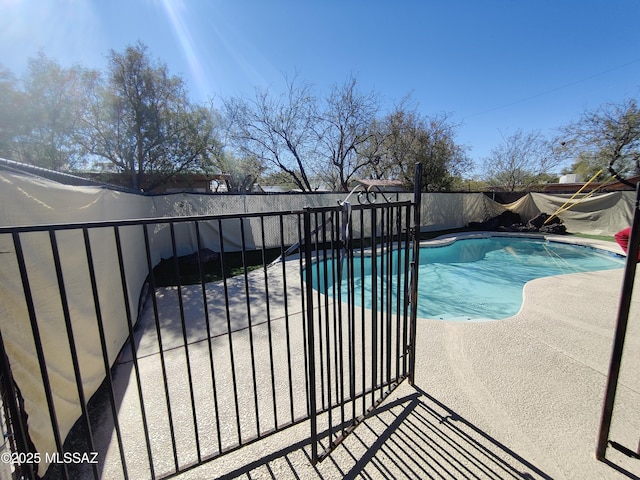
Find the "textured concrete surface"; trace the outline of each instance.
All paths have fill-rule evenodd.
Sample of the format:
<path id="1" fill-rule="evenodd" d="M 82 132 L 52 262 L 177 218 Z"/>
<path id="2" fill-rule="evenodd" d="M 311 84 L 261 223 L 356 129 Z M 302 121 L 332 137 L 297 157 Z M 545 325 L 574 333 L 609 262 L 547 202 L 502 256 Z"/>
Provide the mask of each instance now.
<path id="1" fill-rule="evenodd" d="M 418 320 L 416 386 L 402 384 L 381 406 L 378 412 L 357 428 L 325 461 L 315 466 L 310 463 L 309 425 L 306 421 L 181 474 L 178 478 L 317 479 L 358 478 L 492 478 L 622 479 L 640 477 L 640 460 L 627 457 L 609 446 L 606 462 L 595 461 L 594 454 L 624 270 L 611 271 L 566 275 L 535 280 L 526 285 L 524 306 L 515 317 L 499 321 L 459 323 L 424 319 Z M 636 451 L 640 437 L 640 285 L 634 295 L 610 439 Z M 174 420 L 181 426 L 193 424 L 188 401 L 189 390 L 184 374 L 184 356 L 175 349 L 166 356 L 170 375 L 182 378 L 183 384 L 174 383 L 176 412 Z M 139 431 L 139 415 L 126 408 L 128 395 L 137 396 L 129 357 L 115 379 L 123 398 L 119 417 Z M 125 444 L 139 459 L 128 458 L 131 479 L 149 477 L 145 446 L 125 437 Z M 157 353 L 150 340 L 142 338 L 139 343 L 145 355 L 140 361 L 141 376 L 158 375 Z M 212 412 L 199 412 L 198 422 L 203 448 L 215 450 Z M 111 452 L 102 459 L 116 464 L 114 470 L 105 466 L 102 478 L 116 478 L 118 455 L 113 435 L 105 433 L 104 447 Z M 155 438 L 168 438 L 165 419 L 150 417 L 151 435 Z M 234 431 L 232 406 L 222 402 L 221 428 Z M 209 362 L 208 356 L 197 353 L 208 344 L 196 341 L 189 354 L 194 364 Z M 166 416 L 161 392 L 145 391 L 145 399 L 156 403 L 160 417 Z M 211 386 L 206 379 L 197 379 L 195 397 L 209 394 Z M 170 467 L 173 460 L 170 450 L 159 450 L 153 453 Z M 301 330 L 291 330 L 292 341 L 300 347 Z M 245 329 L 237 334 L 236 346 L 247 342 Z M 213 347 L 228 341 L 223 334 L 212 342 Z M 180 438 L 176 442 L 188 444 L 191 440 Z M 604 246 L 617 251 L 614 243 Z"/>
<path id="2" fill-rule="evenodd" d="M 314 467 L 309 464 L 309 451 L 304 424 L 215 461 L 187 474 L 184 478 L 297 478 L 320 479 L 347 478 L 496 478 L 619 479 L 640 477 L 640 460 L 628 457 L 609 447 L 606 462 L 595 461 L 594 455 L 623 271 L 611 271 L 554 277 L 533 281 L 525 288 L 525 304 L 517 316 L 503 321 L 458 323 L 420 319 L 418 326 L 418 357 L 416 389 L 405 384 L 384 403 L 378 413 L 361 426 L 324 462 Z M 633 304 L 610 438 L 634 451 L 637 447 L 640 436 L 640 350 L 639 298 L 636 294 Z"/>

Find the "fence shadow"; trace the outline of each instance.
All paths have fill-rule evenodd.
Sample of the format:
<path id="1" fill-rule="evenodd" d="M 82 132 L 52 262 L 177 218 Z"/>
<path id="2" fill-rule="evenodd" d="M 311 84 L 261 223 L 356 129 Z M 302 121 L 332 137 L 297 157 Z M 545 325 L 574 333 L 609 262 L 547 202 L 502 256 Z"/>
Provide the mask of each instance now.
<path id="1" fill-rule="evenodd" d="M 289 447 L 263 456 L 218 478 L 226 480 L 237 478 L 316 478 L 327 480 L 334 478 L 354 479 L 359 478 L 455 478 L 550 479 L 551 477 L 522 456 L 497 440 L 424 391 L 418 389 L 395 400 L 386 402 L 355 430 L 354 434 L 337 449 L 323 462 L 310 468 L 310 441 L 301 441 Z"/>

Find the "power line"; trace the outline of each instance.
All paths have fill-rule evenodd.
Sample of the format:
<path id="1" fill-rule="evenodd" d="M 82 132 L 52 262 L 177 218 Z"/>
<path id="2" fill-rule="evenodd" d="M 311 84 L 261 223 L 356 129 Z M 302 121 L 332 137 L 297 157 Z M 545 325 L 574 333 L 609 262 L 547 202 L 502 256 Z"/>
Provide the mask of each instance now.
<path id="1" fill-rule="evenodd" d="M 506 104 L 490 108 L 470 115 L 466 118 L 474 117 L 505 108 L 507 108 L 522 103 L 565 89 L 601 76 L 626 67 L 635 63 L 640 62 L 640 57 L 624 64 L 616 66 L 587 77 L 538 93 Z"/>

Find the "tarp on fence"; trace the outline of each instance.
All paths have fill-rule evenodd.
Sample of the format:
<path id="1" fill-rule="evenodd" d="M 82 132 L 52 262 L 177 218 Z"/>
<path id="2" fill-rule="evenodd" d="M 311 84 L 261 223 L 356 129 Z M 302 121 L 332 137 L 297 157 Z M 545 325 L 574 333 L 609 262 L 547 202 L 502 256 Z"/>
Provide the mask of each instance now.
<path id="1" fill-rule="evenodd" d="M 498 203 L 493 201 L 482 193 L 423 193 L 421 209 L 421 231 L 428 231 L 451 230 L 465 227 L 471 222 L 482 222 L 494 217 L 505 211 L 505 207 Z"/>
<path id="2" fill-rule="evenodd" d="M 568 232 L 610 236 L 631 224 L 635 199 L 635 192 L 629 191 L 619 191 L 595 195 L 583 194 L 572 199 L 572 195 L 553 195 L 538 193 L 530 193 L 505 207 L 519 214 L 524 223 L 540 213 L 553 214 L 559 210 L 558 216 L 566 227 Z"/>

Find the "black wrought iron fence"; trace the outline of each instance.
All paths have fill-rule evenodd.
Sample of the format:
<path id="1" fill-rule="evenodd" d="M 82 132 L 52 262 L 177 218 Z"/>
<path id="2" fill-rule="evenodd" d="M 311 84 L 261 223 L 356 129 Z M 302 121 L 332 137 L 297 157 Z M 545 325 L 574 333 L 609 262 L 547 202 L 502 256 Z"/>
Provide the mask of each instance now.
<path id="1" fill-rule="evenodd" d="M 0 296 L 2 304 L 0 382 L 10 448 L 2 460 L 9 464 L 15 478 L 161 478 L 178 474 L 300 422 L 311 420 L 313 440 L 333 446 L 396 385 L 410 374 L 411 328 L 408 315 L 411 260 L 410 201 L 391 204 L 309 209 L 302 211 L 146 219 L 0 228 Z M 285 251 L 293 244 L 303 245 L 303 254 L 284 258 Z M 318 422 L 327 418 L 326 439 L 318 437 Z"/>
<path id="2" fill-rule="evenodd" d="M 26 415 L 20 415 L 7 388 L 15 383 L 3 381 L 4 405 L 35 445 L 13 443 L 11 460 L 18 475 L 70 478 L 80 475 L 108 478 L 157 478 L 183 471 L 308 417 L 304 370 L 292 366 L 303 363 L 302 351 L 301 258 L 290 259 L 267 269 L 267 265 L 290 244 L 300 240 L 300 213 L 272 213 L 252 215 L 154 219 L 8 228 L 1 228 L 3 300 L 7 299 L 2 330 L 12 372 L 4 371 L 3 379 L 14 378 L 24 398 Z M 20 439 L 20 429 L 13 429 L 11 439 Z"/>
<path id="3" fill-rule="evenodd" d="M 310 387 L 312 445 L 312 460 L 321 461 L 381 402 L 410 374 L 411 319 L 410 314 L 410 284 L 413 240 L 410 202 L 351 206 L 306 210 L 304 218 L 305 238 L 311 239 L 305 245 L 306 312 Z M 366 224 L 371 225 L 371 230 L 362 227 Z"/>

